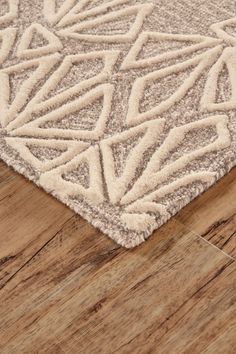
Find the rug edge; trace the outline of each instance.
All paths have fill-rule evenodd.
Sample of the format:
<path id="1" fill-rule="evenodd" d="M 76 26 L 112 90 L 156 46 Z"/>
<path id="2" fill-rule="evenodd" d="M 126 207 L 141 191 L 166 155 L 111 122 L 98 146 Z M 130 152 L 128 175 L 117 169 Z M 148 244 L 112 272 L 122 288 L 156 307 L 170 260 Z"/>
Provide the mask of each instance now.
<path id="1" fill-rule="evenodd" d="M 21 175 L 43 191 L 67 206 L 76 214 L 83 218 L 94 227 L 114 241 L 119 245 L 127 249 L 131 249 L 138 246 L 149 238 L 153 233 L 155 231 L 165 224 L 181 210 L 191 202 L 195 199 L 201 195 L 214 185 L 232 169 L 236 166 L 236 159 L 229 164 L 226 168 L 216 172 L 216 177 L 214 181 L 203 187 L 201 192 L 197 191 L 192 195 L 188 198 L 183 199 L 181 204 L 176 205 L 175 211 L 164 221 L 162 221 L 158 224 L 154 225 L 152 229 L 148 231 L 146 235 L 138 235 L 134 238 L 130 239 L 121 235 L 119 230 L 110 232 L 106 227 L 103 222 L 90 216 L 88 212 L 83 208 L 79 209 L 74 206 L 74 205 L 64 198 L 58 195 L 54 192 L 49 192 L 44 188 L 28 173 L 27 173 L 26 169 L 21 167 L 18 163 L 16 164 L 14 159 L 10 157 L 1 149 L 0 157 L 5 164 Z M 112 225 L 116 225 L 112 223 Z"/>

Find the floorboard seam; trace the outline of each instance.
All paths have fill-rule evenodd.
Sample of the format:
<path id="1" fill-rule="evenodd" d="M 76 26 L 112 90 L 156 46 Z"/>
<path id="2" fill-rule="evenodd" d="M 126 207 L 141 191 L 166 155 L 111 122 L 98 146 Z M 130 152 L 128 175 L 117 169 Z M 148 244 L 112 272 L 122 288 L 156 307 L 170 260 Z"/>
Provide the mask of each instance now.
<path id="1" fill-rule="evenodd" d="M 216 245 L 213 244 L 200 235 L 195 232 L 193 232 L 196 236 L 203 240 L 210 245 L 223 253 L 223 254 L 227 256 L 234 261 L 236 261 L 236 258 L 232 257 L 232 256 L 216 246 Z"/>
<path id="2" fill-rule="evenodd" d="M 187 225 L 183 224 L 190 233 L 191 231 L 191 233 L 207 243 L 209 245 L 213 247 L 217 250 L 219 251 L 229 258 L 234 261 L 236 261 L 236 259 L 218 247 L 210 242 L 195 231 L 190 229 Z M 175 219 L 178 223 L 182 224 L 181 222 Z"/>

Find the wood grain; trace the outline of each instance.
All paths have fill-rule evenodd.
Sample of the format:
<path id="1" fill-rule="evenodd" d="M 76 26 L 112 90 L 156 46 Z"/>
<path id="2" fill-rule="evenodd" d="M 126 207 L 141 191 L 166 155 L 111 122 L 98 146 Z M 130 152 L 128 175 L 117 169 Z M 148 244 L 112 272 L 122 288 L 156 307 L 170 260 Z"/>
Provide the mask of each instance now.
<path id="1" fill-rule="evenodd" d="M 0 167 L 0 253 L 0 287 L 29 259 L 56 233 L 60 230 L 65 221 L 74 215 L 67 207 L 57 201 L 53 198 L 42 191 L 30 182 L 18 174 L 14 173 L 10 168 L 6 167 L 1 162 Z"/>
<path id="2" fill-rule="evenodd" d="M 191 212 L 186 209 L 156 232 L 147 242 L 132 250 L 126 250 L 116 244 L 58 202 L 6 167 L 0 166 L 0 235 L 2 262 L 2 276 L 0 294 L 0 354 L 39 353 L 53 354 L 134 353 L 176 353 L 194 353 L 234 354 L 236 349 L 236 266 L 233 258 L 214 246 L 198 234 L 201 230 L 208 229 L 215 215 L 213 210 L 204 218 L 204 208 L 199 201 L 195 209 Z M 231 187 L 229 182 L 221 185 L 221 191 L 216 185 L 210 192 L 209 203 L 211 209 L 212 197 L 221 208 L 215 212 L 219 219 L 234 214 L 234 201 L 228 202 L 222 189 L 230 188 L 229 199 L 235 186 L 233 181 L 234 171 L 230 173 Z M 229 221 L 227 230 L 235 228 Z M 201 218 L 194 217 L 195 210 Z M 199 226 L 197 220 L 204 224 Z M 194 232 L 190 231 L 191 225 Z"/>
<path id="3" fill-rule="evenodd" d="M 236 167 L 230 173 L 223 178 L 214 186 L 197 198 L 180 212 L 176 217 L 176 219 L 183 223 L 187 228 L 202 236 L 210 242 L 236 259 Z"/>

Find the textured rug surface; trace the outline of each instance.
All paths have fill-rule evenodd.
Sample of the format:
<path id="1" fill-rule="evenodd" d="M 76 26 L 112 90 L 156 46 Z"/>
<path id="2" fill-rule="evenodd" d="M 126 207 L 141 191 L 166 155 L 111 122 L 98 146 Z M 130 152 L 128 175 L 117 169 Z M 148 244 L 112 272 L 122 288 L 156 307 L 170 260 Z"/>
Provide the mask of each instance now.
<path id="1" fill-rule="evenodd" d="M 123 246 L 130 247 L 138 245 L 179 210 L 235 166 L 236 156 L 236 14 L 235 1 L 231 0 L 149 0 L 0 0 L 0 157 L 8 164 L 64 203 Z"/>

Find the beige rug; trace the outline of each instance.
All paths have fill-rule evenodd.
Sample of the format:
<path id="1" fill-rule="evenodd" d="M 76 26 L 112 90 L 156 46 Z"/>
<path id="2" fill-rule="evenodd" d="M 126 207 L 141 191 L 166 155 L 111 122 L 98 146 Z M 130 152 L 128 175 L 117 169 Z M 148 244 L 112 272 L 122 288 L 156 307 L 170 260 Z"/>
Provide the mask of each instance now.
<path id="1" fill-rule="evenodd" d="M 0 157 L 8 164 L 64 203 L 123 246 L 130 247 L 138 245 L 186 204 L 214 183 L 235 165 L 236 153 L 236 9 L 234 0 L 149 0 L 0 0 Z"/>

